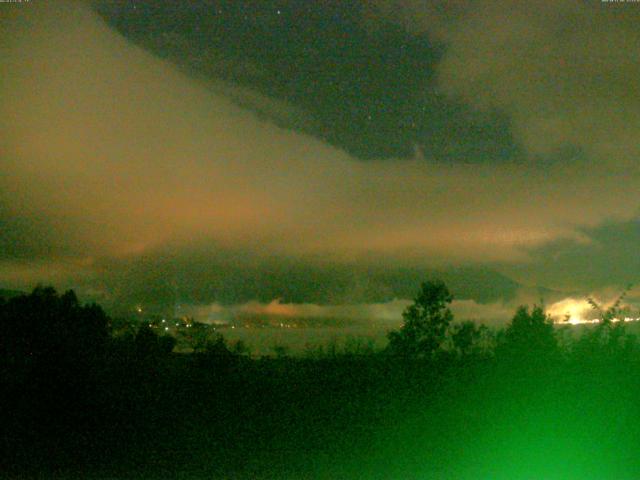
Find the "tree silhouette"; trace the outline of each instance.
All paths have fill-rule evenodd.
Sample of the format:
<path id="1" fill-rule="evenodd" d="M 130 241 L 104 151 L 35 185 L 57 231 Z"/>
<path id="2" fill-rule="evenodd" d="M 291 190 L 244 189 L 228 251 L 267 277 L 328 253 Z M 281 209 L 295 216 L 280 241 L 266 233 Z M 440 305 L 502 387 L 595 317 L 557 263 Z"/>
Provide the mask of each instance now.
<path id="1" fill-rule="evenodd" d="M 393 331 L 388 334 L 389 344 L 388 349 L 393 354 L 406 357 L 421 358 L 431 358 L 441 347 L 445 339 L 447 330 L 454 317 L 448 306 L 454 299 L 445 284 L 439 280 L 423 282 L 414 303 L 407 307 L 403 313 L 404 325 L 397 331 Z"/>
<path id="2" fill-rule="evenodd" d="M 220 361 L 225 361 L 234 356 L 234 352 L 232 352 L 227 343 L 226 339 L 221 334 L 217 333 L 213 338 L 208 339 L 205 349 L 205 354 L 210 357 L 211 357 Z"/>
<path id="3" fill-rule="evenodd" d="M 453 347 L 456 352 L 462 356 L 466 356 L 482 352 L 483 347 L 481 344 L 482 340 L 488 335 L 488 328 L 483 325 L 478 326 L 474 321 L 465 321 L 452 326 L 450 334 Z"/>
<path id="4" fill-rule="evenodd" d="M 81 363 L 104 353 L 109 337 L 109 320 L 100 306 L 94 304 L 88 305 L 81 305 L 72 289 L 60 296 L 52 287 L 39 287 L 35 288 L 31 294 L 14 297 L 4 304 L 0 312 L 0 353 L 10 362 L 19 363 Z"/>
<path id="5" fill-rule="evenodd" d="M 626 296 L 631 289 L 633 285 L 629 284 L 622 292 L 611 306 L 605 310 L 593 297 L 588 297 L 587 300 L 591 307 L 598 312 L 601 321 L 601 325 L 609 326 L 615 319 L 618 319 L 622 316 L 623 310 L 622 304 Z"/>
<path id="6" fill-rule="evenodd" d="M 628 308 L 623 307 L 624 299 L 633 286 L 629 284 L 622 292 L 611 306 L 606 309 L 591 297 L 586 298 L 589 304 L 598 313 L 600 321 L 596 327 L 582 336 L 575 346 L 574 353 L 583 356 L 589 356 L 593 357 L 597 355 L 614 356 L 628 356 L 636 347 L 636 337 L 627 333 L 624 317 L 629 316 Z"/>
<path id="7" fill-rule="evenodd" d="M 168 335 L 158 336 L 148 324 L 144 323 L 140 327 L 134 340 L 137 354 L 141 360 L 151 360 L 155 361 L 160 358 L 165 357 L 171 353 L 176 344 L 176 339 Z"/>
<path id="8" fill-rule="evenodd" d="M 558 344 L 551 318 L 545 314 L 544 309 L 540 306 L 535 306 L 530 313 L 527 306 L 521 306 L 517 309 L 516 313 L 504 332 L 503 341 L 500 349 L 502 353 L 506 353 L 510 355 L 531 357 L 535 362 L 554 355 L 559 352 Z"/>

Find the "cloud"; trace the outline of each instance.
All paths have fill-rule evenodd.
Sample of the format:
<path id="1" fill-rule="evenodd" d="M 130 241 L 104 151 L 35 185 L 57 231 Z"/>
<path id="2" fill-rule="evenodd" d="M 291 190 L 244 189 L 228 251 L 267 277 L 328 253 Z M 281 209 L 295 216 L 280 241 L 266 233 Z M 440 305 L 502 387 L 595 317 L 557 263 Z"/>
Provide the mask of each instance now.
<path id="1" fill-rule="evenodd" d="M 305 325 L 312 325 L 314 319 L 320 322 L 327 319 L 333 319 L 345 326 L 355 323 L 366 322 L 372 324 L 383 322 L 385 325 L 396 326 L 401 322 L 402 312 L 410 302 L 396 299 L 388 302 L 365 304 L 322 305 L 309 303 L 284 303 L 279 299 L 275 299 L 270 302 L 264 303 L 253 301 L 244 304 L 228 305 L 222 305 L 217 303 L 201 306 L 196 305 L 181 307 L 184 311 L 202 321 L 215 322 L 229 322 L 237 319 L 268 318 L 283 319 L 289 322 L 297 320 L 312 320 Z"/>
<path id="2" fill-rule="evenodd" d="M 457 320 L 470 320 L 493 326 L 502 325 L 506 324 L 514 315 L 514 305 L 501 303 L 480 304 L 473 300 L 457 300 L 452 302 L 451 309 L 454 315 Z"/>
<path id="3" fill-rule="evenodd" d="M 399 328 L 402 323 L 402 313 L 412 301 L 397 299 L 385 302 L 332 305 L 324 305 L 308 303 L 283 303 L 279 298 L 267 303 L 253 301 L 241 304 L 225 305 L 214 303 L 207 305 L 180 305 L 180 312 L 193 317 L 197 320 L 209 323 L 227 323 L 237 321 L 249 321 L 253 319 L 270 319 L 289 323 L 302 322 L 299 326 L 313 327 L 314 321 L 321 327 L 326 320 L 335 320 L 335 325 L 344 327 L 356 325 L 366 325 L 379 328 Z M 517 304 L 496 302 L 489 304 L 480 304 L 472 300 L 454 300 L 450 306 L 456 321 L 471 320 L 495 326 L 502 325 L 512 318 Z"/>
<path id="4" fill-rule="evenodd" d="M 444 55 L 436 68 L 440 91 L 481 109 L 497 109 L 508 114 L 512 120 L 514 135 L 531 154 L 545 157 L 569 145 L 577 147 L 607 167 L 622 165 L 637 172 L 637 158 L 640 151 L 636 140 L 640 131 L 640 93 L 632 80 L 640 75 L 640 53 L 636 47 L 640 39 L 637 27 L 640 15 L 637 5 L 567 0 L 560 2 L 548 0 L 533 2 L 518 0 L 495 2 L 488 0 L 465 0 L 443 3 L 434 3 L 417 0 L 377 1 L 378 16 L 402 23 L 410 31 L 426 33 L 444 44 Z M 605 170 L 592 165 L 594 175 Z"/>
<path id="5" fill-rule="evenodd" d="M 35 3 L 12 10 L 0 33 L 0 128 L 3 133 L 0 143 L 0 219 L 14 226 L 0 236 L 13 253 L 0 259 L 0 282 L 17 283 L 12 270 L 16 257 L 26 263 L 24 278 L 37 276 L 38 265 L 73 265 L 71 277 L 80 272 L 94 278 L 106 279 L 111 264 L 142 262 L 162 276 L 168 272 L 155 268 L 168 256 L 205 245 L 203 256 L 233 250 L 242 252 L 243 261 L 257 265 L 274 256 L 297 258 L 311 256 L 341 263 L 376 257 L 403 264 L 440 265 L 456 263 L 519 262 L 530 260 L 528 249 L 559 239 L 585 240 L 578 226 L 594 226 L 609 218 L 630 218 L 637 206 L 637 192 L 618 188 L 619 178 L 577 169 L 575 164 L 552 164 L 542 170 L 535 165 L 485 164 L 470 169 L 466 164 L 447 165 L 428 159 L 362 162 L 314 138 L 277 127 L 178 71 L 174 66 L 127 42 L 104 24 L 97 15 L 81 3 Z M 443 83 L 451 79 L 451 93 L 465 94 L 480 106 L 491 104 L 494 93 L 503 108 L 511 108 L 518 123 L 517 111 L 535 103 L 528 92 L 521 101 L 498 88 L 498 69 L 487 64 L 488 71 L 475 72 L 469 65 L 467 82 L 475 86 L 487 79 L 487 89 L 471 94 L 460 78 L 454 78 L 458 58 L 465 58 L 465 34 L 453 35 L 441 72 Z M 596 145 L 600 134 L 580 134 L 583 146 Z M 60 280 L 47 266 L 40 269 L 41 281 Z M 484 35 L 473 23 L 469 34 Z M 636 178 L 636 171 L 625 172 L 628 182 Z M 14 222 L 15 218 L 29 219 L 25 225 Z M 548 135 L 548 145 L 554 145 L 553 135 Z M 532 144 L 532 152 L 545 150 Z M 535 128 L 535 114 L 528 128 Z M 594 199 L 594 191 L 606 193 Z"/>
<path id="6" fill-rule="evenodd" d="M 578 287 L 587 292 L 600 290 L 607 285 L 619 293 L 628 284 L 639 285 L 640 259 L 637 254 L 637 246 L 640 241 L 640 220 L 636 218 L 625 222 L 607 222 L 592 228 L 581 228 L 580 233 L 586 241 L 578 243 L 565 240 L 557 240 L 530 249 L 529 253 L 531 260 L 528 264 L 511 264 L 503 266 L 504 272 L 516 279 L 528 278 L 532 282 L 559 289 L 569 289 Z"/>

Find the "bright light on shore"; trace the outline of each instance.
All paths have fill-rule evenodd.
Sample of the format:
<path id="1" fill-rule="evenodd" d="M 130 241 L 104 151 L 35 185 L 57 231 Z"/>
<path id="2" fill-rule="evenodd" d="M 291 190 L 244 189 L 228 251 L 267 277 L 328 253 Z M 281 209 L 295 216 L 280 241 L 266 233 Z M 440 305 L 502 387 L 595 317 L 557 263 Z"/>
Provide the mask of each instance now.
<path id="1" fill-rule="evenodd" d="M 586 299 L 575 299 L 570 297 L 554 303 L 549 306 L 546 311 L 556 324 L 566 324 L 577 325 L 587 323 L 597 323 L 599 320 L 588 319 L 589 316 L 593 311 L 592 307 Z"/>
<path id="2" fill-rule="evenodd" d="M 572 325 L 589 324 L 595 324 L 600 323 L 600 319 L 587 319 L 577 318 L 571 317 L 568 322 L 564 321 L 556 321 L 553 323 L 560 324 L 568 323 Z"/>
<path id="3" fill-rule="evenodd" d="M 548 315 L 552 318 L 555 324 L 567 325 L 596 324 L 601 322 L 601 318 L 593 318 L 594 310 L 591 304 L 585 299 L 566 298 L 549 306 L 546 311 Z M 639 321 L 640 318 L 632 317 L 627 317 L 620 319 L 614 317 L 611 321 L 615 323 L 622 321 L 626 323 Z"/>
<path id="4" fill-rule="evenodd" d="M 568 323 L 572 325 L 587 324 L 597 324 L 601 322 L 601 319 L 595 318 L 597 319 L 589 319 L 571 318 L 567 321 L 562 320 L 558 321 L 554 321 L 554 323 L 559 324 L 564 324 Z M 622 322 L 626 323 L 640 321 L 640 318 L 626 317 L 623 319 L 615 318 L 611 319 L 611 322 L 614 323 Z"/>

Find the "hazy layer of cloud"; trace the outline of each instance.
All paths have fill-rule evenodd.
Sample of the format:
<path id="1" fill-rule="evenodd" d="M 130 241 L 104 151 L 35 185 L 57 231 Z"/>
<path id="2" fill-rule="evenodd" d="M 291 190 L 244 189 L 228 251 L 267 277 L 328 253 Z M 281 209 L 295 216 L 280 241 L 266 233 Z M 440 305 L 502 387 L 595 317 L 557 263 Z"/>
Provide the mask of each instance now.
<path id="1" fill-rule="evenodd" d="M 439 73 L 449 92 L 481 107 L 496 106 L 508 110 L 531 153 L 543 153 L 563 143 L 576 144 L 601 160 L 589 172 L 570 162 L 545 167 L 516 165 L 449 166 L 418 158 L 411 161 L 362 163 L 317 140 L 265 123 L 224 96 L 211 91 L 115 34 L 87 8 L 77 3 L 32 2 L 13 9 L 2 25 L 0 48 L 0 169 L 0 221 L 10 223 L 14 218 L 46 219 L 42 226 L 12 224 L 11 255 L 0 255 L 0 281 L 18 285 L 102 273 L 96 265 L 141 258 L 171 244 L 176 252 L 198 243 L 243 250 L 257 262 L 272 255 L 314 255 L 351 262 L 365 255 L 380 255 L 425 264 L 528 261 L 527 249 L 558 239 L 590 242 L 578 226 L 595 226 L 606 219 L 629 219 L 637 210 L 638 191 L 618 188 L 621 180 L 637 181 L 637 170 L 608 173 L 617 163 L 601 157 L 614 151 L 630 155 L 638 142 L 631 142 L 636 114 L 633 82 L 623 80 L 596 91 L 584 82 L 595 77 L 579 67 L 589 58 L 589 49 L 565 52 L 567 60 L 578 58 L 570 76 L 560 82 L 561 100 L 549 84 L 528 83 L 536 57 L 547 44 L 560 51 L 570 45 L 538 42 L 550 22 L 534 22 L 526 50 L 515 48 L 511 37 L 486 39 L 492 22 L 508 21 L 494 5 L 486 19 L 470 10 L 470 20 L 439 32 L 450 45 Z M 622 47 L 623 78 L 633 78 L 635 52 Z M 34 237 L 49 247 L 44 251 L 28 246 Z M 599 64 L 604 73 L 614 66 L 604 55 Z M 581 93 L 567 96 L 575 81 Z M 15 258 L 20 256 L 23 267 L 15 269 Z"/>
<path id="2" fill-rule="evenodd" d="M 331 319 L 339 321 L 344 327 L 354 322 L 363 322 L 371 323 L 384 322 L 394 327 L 400 324 L 402 317 L 402 312 L 410 302 L 403 300 L 395 300 L 383 303 L 341 305 L 322 305 L 306 303 L 282 303 L 278 298 L 268 303 L 252 302 L 236 305 L 221 305 L 216 303 L 204 306 L 182 307 L 183 310 L 197 319 L 208 322 L 229 322 L 237 319 L 248 318 L 279 318 L 293 321 L 301 319 L 308 320 L 318 320 Z"/>
<path id="3" fill-rule="evenodd" d="M 209 323 L 225 323 L 254 318 L 267 319 L 280 319 L 288 323 L 305 320 L 304 326 L 313 326 L 314 318 L 320 326 L 324 320 L 331 319 L 337 321 L 337 325 L 346 326 L 357 324 L 391 328 L 398 328 L 402 322 L 402 313 L 411 301 L 396 299 L 388 302 L 364 304 L 322 305 L 306 303 L 298 304 L 284 303 L 277 299 L 268 303 L 252 302 L 235 305 L 223 305 L 216 303 L 205 305 L 181 306 L 180 311 L 186 315 L 192 316 L 197 320 Z M 457 321 L 472 320 L 496 326 L 505 324 L 514 314 L 517 304 L 507 303 L 480 304 L 472 300 L 454 300 L 450 307 Z"/>

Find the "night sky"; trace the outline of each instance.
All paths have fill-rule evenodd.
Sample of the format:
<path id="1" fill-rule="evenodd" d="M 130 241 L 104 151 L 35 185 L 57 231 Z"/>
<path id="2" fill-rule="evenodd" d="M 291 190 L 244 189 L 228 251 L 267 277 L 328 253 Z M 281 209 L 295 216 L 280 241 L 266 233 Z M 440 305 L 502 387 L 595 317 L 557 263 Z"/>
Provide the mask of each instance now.
<path id="1" fill-rule="evenodd" d="M 592 1 L 472 1 L 431 2 L 418 0 L 270 1 L 115 1 L 75 2 L 34 0 L 0 5 L 0 288 L 29 289 L 39 282 L 67 288 L 109 304 L 181 302 L 200 305 L 283 302 L 310 305 L 378 304 L 411 297 L 421 281 L 434 274 L 444 277 L 465 306 L 492 315 L 508 304 L 549 294 L 553 299 L 597 293 L 603 297 L 637 280 L 640 271 L 639 170 L 640 146 L 640 4 Z"/>

